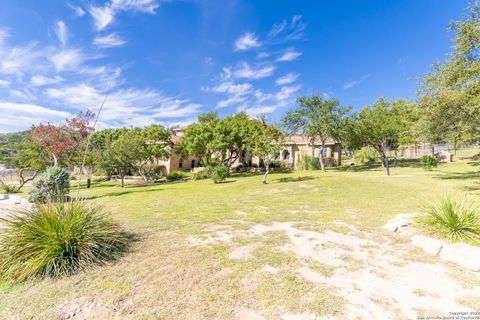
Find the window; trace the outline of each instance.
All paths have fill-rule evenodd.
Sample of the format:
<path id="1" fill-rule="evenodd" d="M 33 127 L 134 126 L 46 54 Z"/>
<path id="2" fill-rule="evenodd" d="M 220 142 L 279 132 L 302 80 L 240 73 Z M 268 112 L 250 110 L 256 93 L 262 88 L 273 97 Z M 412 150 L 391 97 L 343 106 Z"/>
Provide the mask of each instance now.
<path id="1" fill-rule="evenodd" d="M 288 150 L 284 150 L 283 153 L 283 160 L 290 161 L 290 154 Z"/>
<path id="2" fill-rule="evenodd" d="M 183 167 L 183 163 L 180 159 L 179 164 L 179 168 L 182 168 Z"/>
<path id="3" fill-rule="evenodd" d="M 192 169 L 195 168 L 195 162 L 194 158 L 191 162 L 191 167 Z"/>

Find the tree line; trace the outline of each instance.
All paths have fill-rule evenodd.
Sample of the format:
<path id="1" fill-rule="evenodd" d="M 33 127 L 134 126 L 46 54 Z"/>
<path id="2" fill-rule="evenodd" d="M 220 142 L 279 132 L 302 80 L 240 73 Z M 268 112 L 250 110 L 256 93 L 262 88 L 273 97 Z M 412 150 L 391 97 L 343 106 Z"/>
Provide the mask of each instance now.
<path id="1" fill-rule="evenodd" d="M 247 154 L 260 157 L 265 167 L 264 184 L 268 174 L 270 164 L 281 149 L 286 135 L 301 134 L 307 137 L 311 143 L 322 146 L 319 153 L 321 169 L 325 170 L 325 161 L 323 153 L 327 139 L 331 138 L 342 144 L 344 149 L 355 150 L 368 146 L 375 149 L 380 156 L 382 165 L 388 175 L 390 170 L 389 151 L 396 151 L 401 145 L 418 142 L 448 142 L 456 148 L 463 143 L 478 142 L 480 130 L 480 3 L 476 1 L 462 20 L 451 22 L 450 29 L 453 44 L 452 50 L 443 62 L 434 62 L 431 72 L 419 78 L 418 96 L 415 102 L 399 99 L 390 101 L 383 97 L 353 113 L 351 106 L 342 106 L 338 100 L 315 95 L 298 98 L 296 107 L 289 111 L 278 125 L 268 124 L 265 117 L 253 119 L 243 112 L 221 118 L 214 112 L 199 115 L 198 122 L 187 127 L 177 147 L 181 157 L 195 156 L 200 157 L 203 165 L 207 166 L 218 163 L 230 168 L 235 161 Z M 84 149 L 87 139 L 92 144 L 86 160 L 87 174 L 91 175 L 94 168 L 105 171 L 108 176 L 118 175 L 122 178 L 133 168 L 147 181 L 150 173 L 150 164 L 156 159 L 165 159 L 170 155 L 172 144 L 170 140 L 171 130 L 157 124 L 141 128 L 136 127 L 94 131 L 89 123 L 93 116 L 92 112 L 86 112 L 59 125 L 50 124 L 33 126 L 29 131 L 20 135 L 12 135 L 13 139 L 1 144 L 0 154 L 20 172 L 20 185 L 24 184 L 49 165 L 74 167 L 80 164 L 80 151 Z M 23 171 L 34 172 L 30 177 L 23 177 Z M 15 145 L 15 152 L 10 151 Z"/>

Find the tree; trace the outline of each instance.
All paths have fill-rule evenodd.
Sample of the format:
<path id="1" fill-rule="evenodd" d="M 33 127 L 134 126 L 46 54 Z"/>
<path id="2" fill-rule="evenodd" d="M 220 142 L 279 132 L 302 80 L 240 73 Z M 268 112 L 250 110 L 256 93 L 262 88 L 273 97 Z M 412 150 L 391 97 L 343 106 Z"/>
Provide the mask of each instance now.
<path id="1" fill-rule="evenodd" d="M 406 137 L 412 124 L 408 122 L 411 117 L 409 106 L 404 100 L 398 100 L 393 103 L 389 103 L 385 98 L 379 98 L 372 107 L 368 106 L 364 107 L 357 115 L 356 128 L 356 135 L 361 139 L 363 146 L 371 146 L 380 154 L 383 168 L 385 167 L 387 175 L 390 175 L 390 171 L 388 157 L 388 151 L 391 146 L 397 146 L 398 142 L 401 137 Z"/>
<path id="2" fill-rule="evenodd" d="M 321 169 L 325 172 L 325 161 L 323 154 L 326 142 L 330 138 L 339 141 L 342 136 L 343 120 L 350 110 L 350 107 L 343 107 L 339 105 L 339 101 L 335 99 L 324 99 L 315 94 L 310 97 L 301 97 L 297 99 L 298 107 L 286 114 L 283 120 L 284 125 L 290 133 L 300 133 L 306 136 L 310 139 L 310 144 L 313 145 L 317 142 L 321 143 L 320 158 Z"/>
<path id="3" fill-rule="evenodd" d="M 54 166 L 56 166 L 61 162 L 68 162 L 76 157 L 89 133 L 93 131 L 93 128 L 89 126 L 89 122 L 93 117 L 93 113 L 89 112 L 81 113 L 76 117 L 66 120 L 66 123 L 58 125 L 50 124 L 33 126 L 29 135 L 29 138 L 43 147 L 50 155 Z"/>
<path id="4" fill-rule="evenodd" d="M 0 164 L 4 164 L 7 168 L 11 166 L 14 160 L 18 145 L 21 144 L 28 132 L 26 130 L 21 132 L 10 133 L 2 134 L 0 132 Z"/>
<path id="5" fill-rule="evenodd" d="M 19 185 L 16 190 L 19 191 L 26 183 L 34 180 L 42 170 L 44 170 L 48 167 L 49 163 L 48 159 L 48 155 L 45 150 L 42 146 L 34 142 L 27 137 L 25 137 L 21 144 L 17 145 L 17 150 L 12 164 L 14 168 L 18 170 L 19 180 L 20 178 Z M 25 176 L 30 172 L 30 176 Z"/>
<path id="6" fill-rule="evenodd" d="M 480 55 L 479 51 L 480 45 L 480 2 L 476 1 L 469 9 L 469 12 L 464 16 L 463 20 L 451 22 L 449 31 L 454 34 L 452 38 L 453 46 L 453 51 L 449 53 L 443 63 L 437 62 L 433 64 L 433 71 L 422 77 L 419 92 L 419 103 L 422 114 L 419 130 L 423 138 L 432 141 L 446 141 L 453 144 L 455 151 L 458 143 L 479 139 L 480 115 L 478 108 L 480 101 Z"/>
<path id="7" fill-rule="evenodd" d="M 198 123 L 207 123 L 216 120 L 218 120 L 218 116 L 217 112 L 213 111 L 211 112 L 209 112 L 201 114 L 198 117 Z"/>
<path id="8" fill-rule="evenodd" d="M 265 117 L 261 117 L 261 121 L 255 123 L 255 126 L 251 128 L 255 130 L 255 135 L 250 142 L 250 148 L 252 156 L 257 156 L 263 161 L 265 168 L 265 173 L 263 177 L 262 183 L 265 184 L 267 183 L 267 177 L 269 173 L 270 169 L 270 163 L 281 150 L 283 146 L 283 136 L 280 129 L 278 127 L 269 125 L 266 124 Z"/>

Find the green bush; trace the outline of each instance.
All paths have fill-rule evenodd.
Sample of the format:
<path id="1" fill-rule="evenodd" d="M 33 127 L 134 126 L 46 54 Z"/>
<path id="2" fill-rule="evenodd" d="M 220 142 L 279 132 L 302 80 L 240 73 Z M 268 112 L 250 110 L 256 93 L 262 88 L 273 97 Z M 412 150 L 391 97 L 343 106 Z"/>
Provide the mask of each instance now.
<path id="1" fill-rule="evenodd" d="M 87 206 L 84 202 L 72 201 L 41 204 L 34 207 L 32 211 L 12 213 L 9 217 L 0 220 L 4 226 L 0 231 L 0 278 L 12 281 L 22 281 L 33 278 L 42 277 L 51 277 L 69 275 L 77 272 L 95 264 L 99 264 L 117 257 L 126 246 L 128 240 L 126 236 L 112 220 L 99 207 Z"/>
<path id="2" fill-rule="evenodd" d="M 425 155 L 421 157 L 420 162 L 422 166 L 423 166 L 425 170 L 431 171 L 433 167 L 437 167 L 438 163 L 436 159 L 433 156 L 429 155 Z"/>
<path id="3" fill-rule="evenodd" d="M 220 183 L 225 181 L 229 174 L 228 169 L 226 166 L 222 165 L 218 165 L 213 168 L 212 176 L 211 177 L 215 184 L 216 183 Z"/>
<path id="4" fill-rule="evenodd" d="M 434 233 L 451 238 L 452 241 L 463 240 L 480 240 L 480 208 L 478 204 L 470 201 L 466 197 L 457 199 L 451 196 L 448 196 L 437 202 L 435 202 L 426 207 L 425 210 L 428 214 L 427 224 L 433 229 Z"/>
<path id="5" fill-rule="evenodd" d="M 179 171 L 175 171 L 170 173 L 166 176 L 167 181 L 175 181 L 184 179 L 188 177 L 188 176 L 185 172 Z"/>
<path id="6" fill-rule="evenodd" d="M 29 200 L 32 202 L 46 203 L 48 201 L 63 201 L 69 193 L 70 186 L 69 175 L 68 171 L 62 168 L 58 167 L 49 167 L 45 172 L 38 180 L 33 183 L 32 187 L 29 191 Z"/>
<path id="7" fill-rule="evenodd" d="M 95 172 L 94 171 L 93 176 L 98 177 L 107 175 L 103 172 Z"/>
<path id="8" fill-rule="evenodd" d="M 299 159 L 297 163 L 296 168 L 300 170 L 321 170 L 320 159 L 313 156 L 304 155 L 299 158 Z"/>
<path id="9" fill-rule="evenodd" d="M 193 175 L 193 180 L 202 180 L 207 178 L 207 176 L 204 170 L 196 172 Z"/>
<path id="10" fill-rule="evenodd" d="M 271 161 L 269 165 L 270 168 L 286 168 L 287 166 L 288 165 L 284 162 L 279 160 L 273 160 L 275 161 Z"/>
<path id="11" fill-rule="evenodd" d="M 0 184 L 0 193 L 9 194 L 18 193 L 19 191 L 17 186 L 13 185 L 6 184 L 2 184 L 1 186 Z"/>
<path id="12" fill-rule="evenodd" d="M 376 150 L 370 147 L 365 147 L 355 152 L 355 159 L 361 163 L 370 163 L 375 162 L 379 158 L 378 153 Z"/>

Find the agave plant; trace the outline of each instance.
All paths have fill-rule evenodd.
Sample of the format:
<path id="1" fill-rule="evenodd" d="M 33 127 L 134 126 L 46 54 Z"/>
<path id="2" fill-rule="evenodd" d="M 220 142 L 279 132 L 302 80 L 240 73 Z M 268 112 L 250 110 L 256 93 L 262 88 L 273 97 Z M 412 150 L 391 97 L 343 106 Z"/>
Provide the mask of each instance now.
<path id="1" fill-rule="evenodd" d="M 450 237 L 453 241 L 457 241 L 463 239 L 469 240 L 480 239 L 480 206 L 476 203 L 469 200 L 465 197 L 455 198 L 452 196 L 447 196 L 439 201 L 433 203 L 426 207 L 425 210 L 429 215 L 428 223 L 440 232 Z"/>
<path id="2" fill-rule="evenodd" d="M 40 204 L 36 206 L 30 211 L 12 213 L 8 217 L 0 219 L 0 224 L 4 224 L 0 230 L 0 277 L 15 281 L 22 281 L 30 278 L 50 276 L 49 277 L 69 275 L 95 264 L 100 264 L 106 261 L 117 257 L 125 247 L 127 243 L 127 237 L 111 219 L 97 206 L 88 205 L 80 200 L 70 202 L 63 202 Z"/>

